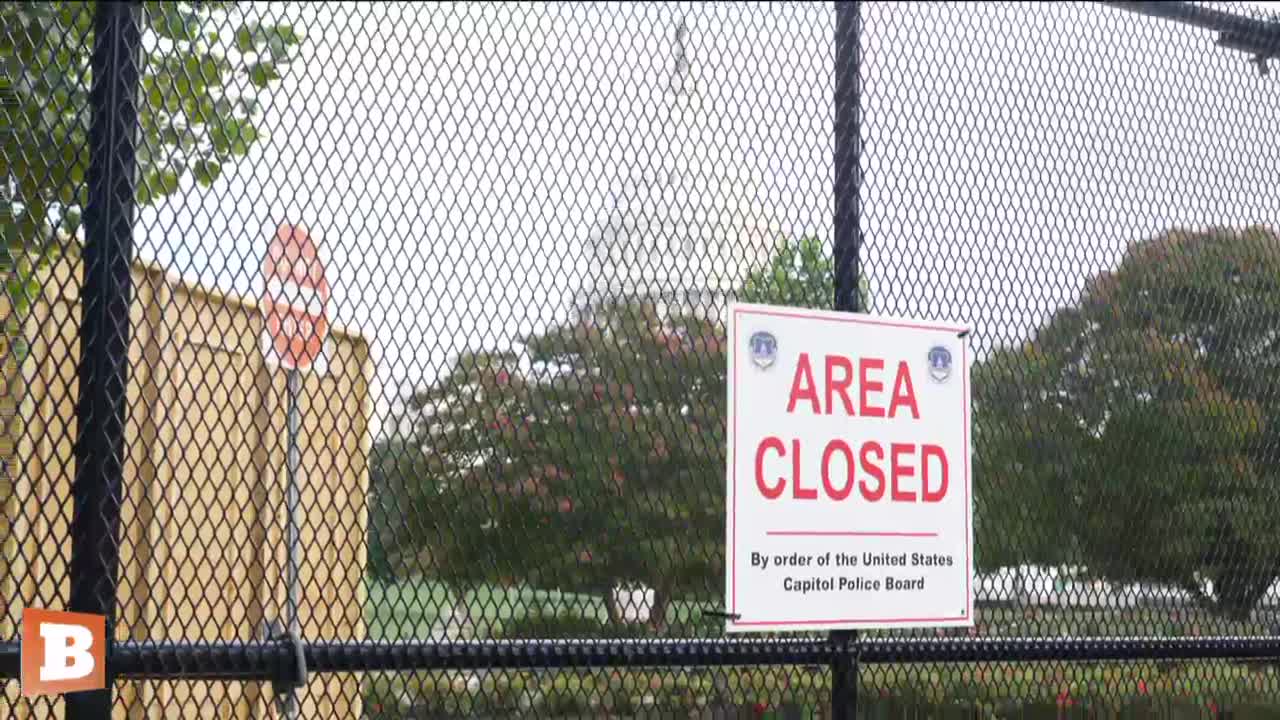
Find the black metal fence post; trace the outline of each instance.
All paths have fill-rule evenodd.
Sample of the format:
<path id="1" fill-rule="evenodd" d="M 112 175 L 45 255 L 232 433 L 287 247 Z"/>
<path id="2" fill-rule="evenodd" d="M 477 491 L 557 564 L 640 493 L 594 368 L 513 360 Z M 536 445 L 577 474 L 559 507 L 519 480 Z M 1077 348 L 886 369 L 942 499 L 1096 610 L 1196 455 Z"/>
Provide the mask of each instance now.
<path id="1" fill-rule="evenodd" d="M 839 311 L 857 312 L 863 310 L 861 293 L 861 268 L 860 191 L 861 187 L 860 86 L 860 2 L 840 2 L 836 6 L 834 117 L 834 260 L 835 268 L 834 308 Z M 832 717 L 841 720 L 856 717 L 858 672 L 856 648 L 857 632 L 837 631 L 829 636 L 833 647 L 831 705 Z"/>
<path id="2" fill-rule="evenodd" d="M 863 310 L 860 296 L 862 239 L 860 230 L 861 148 L 860 68 L 861 64 L 860 41 L 860 2 L 837 2 L 836 13 L 834 72 L 834 265 L 835 273 L 834 308 L 839 311 L 857 312 Z"/>
<path id="3" fill-rule="evenodd" d="M 139 73 L 140 7 L 137 2 L 115 3 L 97 3 L 92 57 L 91 120 L 89 143 L 88 196 L 84 214 L 83 283 L 81 293 L 80 357 L 70 571 L 71 590 L 69 610 L 107 616 L 107 684 L 105 690 L 67 694 L 66 717 L 70 720 L 109 717 L 112 699 L 111 651 L 119 552 L 119 524 L 123 480 L 131 275 Z"/>

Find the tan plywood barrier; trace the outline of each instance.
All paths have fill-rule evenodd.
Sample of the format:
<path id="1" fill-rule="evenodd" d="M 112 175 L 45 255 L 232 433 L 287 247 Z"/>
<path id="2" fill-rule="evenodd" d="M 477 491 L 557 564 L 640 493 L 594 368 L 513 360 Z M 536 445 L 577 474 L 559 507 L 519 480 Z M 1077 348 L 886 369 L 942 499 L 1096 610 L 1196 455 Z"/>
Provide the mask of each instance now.
<path id="1" fill-rule="evenodd" d="M 286 407 L 285 373 L 265 363 L 259 348 L 260 314 L 255 302 L 186 283 L 154 266 L 136 264 L 134 270 L 124 501 L 122 509 L 117 640 L 253 642 L 267 618 L 283 619 L 286 515 L 284 502 Z M 8 366 L 0 411 L 12 416 L 0 482 L 2 561 L 0 572 L 0 637 L 14 638 L 23 605 L 61 609 L 68 596 L 70 493 L 74 460 L 79 268 L 70 261 L 58 265 L 23 327 L 31 349 Z M 304 374 L 301 397 L 301 615 L 306 639 L 363 639 L 363 616 L 371 364 L 367 340 L 349 329 L 333 327 L 325 375 Z M 275 717 L 268 684 L 236 682 L 126 682 L 118 685 L 117 717 L 157 717 L 201 707 L 201 718 Z M 314 677 L 301 697 L 303 716 L 360 716 L 359 677 Z M 16 696 L 17 683 L 7 683 L 5 692 Z"/>

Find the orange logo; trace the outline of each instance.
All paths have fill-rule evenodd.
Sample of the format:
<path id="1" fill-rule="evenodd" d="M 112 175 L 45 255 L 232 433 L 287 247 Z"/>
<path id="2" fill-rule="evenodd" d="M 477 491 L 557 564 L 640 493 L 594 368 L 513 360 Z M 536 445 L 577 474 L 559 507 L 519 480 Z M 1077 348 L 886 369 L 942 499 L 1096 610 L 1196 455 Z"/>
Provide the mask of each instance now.
<path id="1" fill-rule="evenodd" d="M 25 608 L 22 617 L 20 686 L 24 697 L 101 689 L 105 688 L 105 616 L 101 615 Z"/>

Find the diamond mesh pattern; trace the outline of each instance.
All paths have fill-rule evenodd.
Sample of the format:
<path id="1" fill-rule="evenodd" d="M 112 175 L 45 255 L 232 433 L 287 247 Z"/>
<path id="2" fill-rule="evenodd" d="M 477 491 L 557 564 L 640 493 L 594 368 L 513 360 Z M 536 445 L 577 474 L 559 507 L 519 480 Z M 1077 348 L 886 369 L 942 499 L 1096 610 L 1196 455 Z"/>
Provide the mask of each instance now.
<path id="1" fill-rule="evenodd" d="M 722 638 L 725 302 L 730 299 L 827 308 L 833 303 L 833 70 L 835 10 L 830 4 L 401 4 L 145 3 L 141 6 L 134 246 L 129 324 L 89 328 L 128 342 L 123 445 L 106 463 L 123 463 L 114 639 L 137 654 L 188 644 L 231 646 L 223 680 L 208 680 L 216 662 L 152 654 L 164 672 L 204 674 L 172 681 L 132 674 L 113 683 L 117 717 L 280 716 L 279 687 L 243 676 L 249 653 L 272 645 L 293 624 L 303 640 L 515 649 L 524 641 L 627 640 L 641 645 Z M 870 640 L 1270 638 L 1280 626 L 1280 533 L 1272 519 L 1280 429 L 1276 327 L 1280 327 L 1280 200 L 1277 80 L 1239 46 L 1271 37 L 1231 36 L 1102 4 L 861 3 L 861 307 L 972 325 L 977 620 L 973 630 L 864 633 Z M 16 637 L 21 608 L 68 604 L 87 186 L 94 4 L 43 2 L 0 6 L 4 345 L 0 643 Z M 825 665 L 599 666 L 557 659 L 552 669 L 314 671 L 296 695 L 298 717 L 608 716 L 803 717 L 829 714 L 832 669 Z M 1112 713 L 1260 716 L 1280 689 L 1273 664 L 1230 660 L 914 663 L 889 660 L 859 666 L 859 711 L 887 717 Z M 322 305 L 331 324 L 319 364 L 295 377 L 264 349 L 264 313 L 284 312 L 261 267 L 282 224 L 302 227 L 324 264 L 329 296 L 289 290 L 299 306 Z M 28 700 L 6 679 L 2 717 L 59 716 L 62 700 Z M 1168 4 L 1230 18 L 1263 18 L 1254 4 Z M 290 405 L 297 401 L 295 503 L 290 502 Z M 298 563 L 296 619 L 290 603 L 290 556 Z"/>
<path id="2" fill-rule="evenodd" d="M 67 276 L 40 283 L 38 274 L 54 259 L 74 254 L 73 235 L 83 209 L 86 169 L 89 161 L 88 132 L 89 51 L 92 45 L 93 12 L 86 7 L 13 4 L 0 8 L 0 139 L 0 227 L 4 240 L 0 269 L 5 285 L 0 301 L 4 330 L 0 350 L 5 375 L 0 385 L 0 450 L 5 455 L 0 463 L 0 546 L 0 641 L 16 638 L 22 606 L 61 608 L 69 601 L 66 575 L 69 552 L 66 543 L 36 539 L 68 537 L 71 519 L 70 482 L 75 425 L 74 385 L 76 376 L 78 317 L 65 302 L 52 302 L 41 313 L 42 298 L 58 298 L 63 290 L 75 294 Z M 58 703 L 44 697 L 18 703 L 19 684 L 5 680 L 0 706 L 42 716 L 57 709 Z M 30 362 L 33 347 L 47 347 L 53 361 L 40 364 Z"/>

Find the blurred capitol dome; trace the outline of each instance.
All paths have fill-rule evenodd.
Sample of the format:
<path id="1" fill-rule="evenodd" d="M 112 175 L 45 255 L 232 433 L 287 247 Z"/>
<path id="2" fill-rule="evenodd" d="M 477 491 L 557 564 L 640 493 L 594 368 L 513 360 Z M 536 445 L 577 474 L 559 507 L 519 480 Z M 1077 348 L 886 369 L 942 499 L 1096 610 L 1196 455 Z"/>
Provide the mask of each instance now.
<path id="1" fill-rule="evenodd" d="M 664 311 L 681 309 L 714 316 L 722 312 L 728 294 L 765 261 L 781 234 L 767 212 L 758 171 L 753 165 L 764 155 L 752 156 L 753 140 L 735 119 L 735 101 L 726 93 L 708 93 L 690 58 L 688 26 L 682 18 L 675 30 L 670 75 L 660 106 L 648 111 L 645 124 L 629 135 L 629 143 L 604 215 L 596 221 L 584 249 L 587 270 L 576 304 L 579 315 L 590 317 L 592 308 L 605 301 L 627 299 L 654 299 Z"/>

